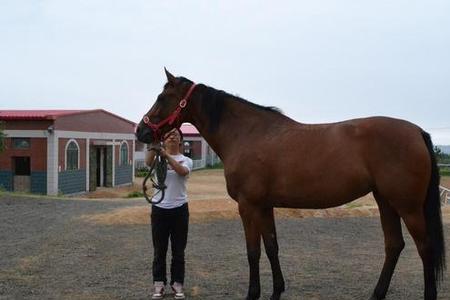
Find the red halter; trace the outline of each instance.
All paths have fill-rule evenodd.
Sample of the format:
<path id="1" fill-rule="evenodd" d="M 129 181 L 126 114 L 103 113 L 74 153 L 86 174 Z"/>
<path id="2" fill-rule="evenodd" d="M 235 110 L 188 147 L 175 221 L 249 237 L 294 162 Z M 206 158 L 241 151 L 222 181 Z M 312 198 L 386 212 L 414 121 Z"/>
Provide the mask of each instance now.
<path id="1" fill-rule="evenodd" d="M 152 129 L 154 138 L 155 140 L 159 140 L 161 139 L 160 132 L 160 128 L 166 124 L 172 125 L 179 116 L 182 109 L 186 107 L 188 101 L 196 85 L 197 84 L 193 83 L 186 94 L 184 98 L 181 99 L 179 103 L 177 108 L 166 118 L 156 124 L 152 123 L 147 115 L 144 115 L 143 120 L 143 121 L 148 127 Z"/>

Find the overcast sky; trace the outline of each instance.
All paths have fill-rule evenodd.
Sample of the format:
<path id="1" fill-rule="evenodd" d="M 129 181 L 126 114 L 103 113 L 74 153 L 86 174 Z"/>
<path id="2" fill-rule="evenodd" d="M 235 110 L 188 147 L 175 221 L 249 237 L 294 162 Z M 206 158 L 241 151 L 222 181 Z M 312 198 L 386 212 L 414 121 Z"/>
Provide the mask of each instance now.
<path id="1" fill-rule="evenodd" d="M 165 82 L 164 66 L 174 73 L 228 92 L 262 105 L 278 106 L 289 117 L 305 123 L 333 122 L 357 117 L 384 115 L 407 119 L 432 132 L 436 144 L 450 144 L 450 1 L 427 0 L 365 1 L 359 0 L 285 1 L 170 1 L 130 0 L 126 1 L 98 0 L 0 0 L 0 109 L 81 109 L 102 108 L 137 122 L 153 103 Z"/>

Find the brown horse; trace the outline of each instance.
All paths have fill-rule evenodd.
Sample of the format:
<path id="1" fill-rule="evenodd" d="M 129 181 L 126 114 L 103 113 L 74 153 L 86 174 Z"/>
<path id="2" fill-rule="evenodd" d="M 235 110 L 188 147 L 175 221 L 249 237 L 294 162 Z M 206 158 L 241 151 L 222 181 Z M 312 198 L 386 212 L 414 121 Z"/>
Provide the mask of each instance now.
<path id="1" fill-rule="evenodd" d="M 338 206 L 372 192 L 378 205 L 385 239 L 385 261 L 377 284 L 370 298 L 374 300 L 385 298 L 398 258 L 404 246 L 401 224 L 402 219 L 414 240 L 423 263 L 425 288 L 424 299 L 431 300 L 437 297 L 436 285 L 442 278 L 445 267 L 445 252 L 439 194 L 439 176 L 430 136 L 419 127 L 406 121 L 384 117 L 357 119 L 331 124 L 309 125 L 299 123 L 287 117 L 272 107 L 264 107 L 202 84 L 195 85 L 192 81 L 182 77 L 175 77 L 166 70 L 167 82 L 156 102 L 137 127 L 136 136 L 141 142 L 150 143 L 159 139 L 161 135 L 184 122 L 192 123 L 223 161 L 228 194 L 237 201 L 245 232 L 250 273 L 250 279 L 247 299 L 258 299 L 260 295 L 259 261 L 261 250 L 261 236 L 272 268 L 273 282 L 273 293 L 271 299 L 279 299 L 285 288 L 282 272 L 280 268 L 273 207 L 300 208 L 326 208 Z"/>

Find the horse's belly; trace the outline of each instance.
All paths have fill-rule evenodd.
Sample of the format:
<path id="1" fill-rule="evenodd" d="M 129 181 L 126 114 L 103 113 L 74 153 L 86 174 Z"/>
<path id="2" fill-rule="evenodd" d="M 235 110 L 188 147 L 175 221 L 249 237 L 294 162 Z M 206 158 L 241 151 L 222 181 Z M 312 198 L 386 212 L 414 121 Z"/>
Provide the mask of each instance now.
<path id="1" fill-rule="evenodd" d="M 348 203 L 361 197 L 365 195 L 371 191 L 366 191 L 368 192 L 363 192 L 357 195 L 346 196 L 338 197 L 325 197 L 327 196 L 303 198 L 302 197 L 294 198 L 279 198 L 273 202 L 273 206 L 276 207 L 290 208 L 311 209 L 322 209 L 336 207 Z"/>
<path id="2" fill-rule="evenodd" d="M 349 180 L 337 180 L 334 182 L 324 182 L 320 184 L 302 184 L 282 189 L 274 189 L 274 192 L 269 198 L 275 207 L 297 208 L 314 209 L 321 209 L 339 206 L 352 201 L 369 193 L 371 190 L 369 183 L 362 178 Z"/>

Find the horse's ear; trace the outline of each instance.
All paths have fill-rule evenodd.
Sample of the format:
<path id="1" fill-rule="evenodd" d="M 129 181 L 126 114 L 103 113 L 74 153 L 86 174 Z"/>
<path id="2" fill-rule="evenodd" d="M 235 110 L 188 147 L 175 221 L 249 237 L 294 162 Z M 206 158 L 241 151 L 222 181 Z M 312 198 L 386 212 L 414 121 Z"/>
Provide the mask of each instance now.
<path id="1" fill-rule="evenodd" d="M 166 68 L 164 68 L 167 79 L 170 84 L 174 85 L 176 80 L 175 76 L 170 73 Z"/>

